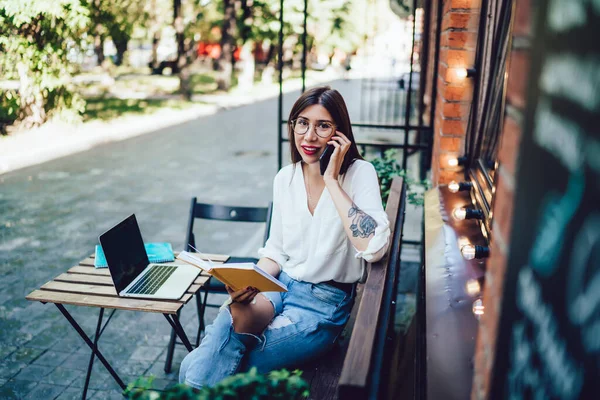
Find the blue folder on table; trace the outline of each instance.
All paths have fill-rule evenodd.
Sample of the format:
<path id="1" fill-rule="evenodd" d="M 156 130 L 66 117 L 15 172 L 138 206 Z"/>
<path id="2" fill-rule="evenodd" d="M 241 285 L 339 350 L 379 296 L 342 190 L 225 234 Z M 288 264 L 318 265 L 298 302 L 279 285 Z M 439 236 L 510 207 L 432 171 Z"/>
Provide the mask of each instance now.
<path id="1" fill-rule="evenodd" d="M 171 244 L 164 242 L 159 243 L 145 243 L 144 246 L 150 263 L 154 263 L 173 262 L 175 259 Z M 96 245 L 95 252 L 95 259 L 94 264 L 95 268 L 106 268 L 108 267 L 106 259 L 103 251 L 101 245 Z"/>

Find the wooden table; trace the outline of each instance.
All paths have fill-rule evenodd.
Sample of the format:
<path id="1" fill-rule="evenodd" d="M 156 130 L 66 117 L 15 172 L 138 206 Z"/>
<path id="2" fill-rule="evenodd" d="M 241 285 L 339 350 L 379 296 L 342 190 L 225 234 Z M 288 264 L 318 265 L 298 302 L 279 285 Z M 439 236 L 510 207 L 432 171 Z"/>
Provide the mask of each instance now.
<path id="1" fill-rule="evenodd" d="M 96 269 L 94 265 L 94 256 L 92 255 L 50 281 L 46 283 L 26 296 L 27 300 L 44 303 L 54 303 L 61 312 L 79 334 L 92 351 L 88 367 L 83 393 L 84 400 L 86 395 L 94 358 L 98 358 L 123 390 L 126 386 L 99 350 L 97 342 L 116 310 L 151 312 L 163 314 L 179 338 L 188 350 L 192 351 L 192 346 L 179 321 L 179 313 L 183 306 L 187 304 L 209 278 L 205 273 L 200 274 L 179 300 L 153 300 L 118 297 L 108 268 Z M 93 341 L 84 331 L 66 309 L 65 305 L 96 307 L 100 308 L 97 325 Z M 209 254 L 204 255 L 216 262 L 223 262 L 227 260 L 228 256 Z M 112 310 L 104 325 L 102 323 L 105 308 Z"/>

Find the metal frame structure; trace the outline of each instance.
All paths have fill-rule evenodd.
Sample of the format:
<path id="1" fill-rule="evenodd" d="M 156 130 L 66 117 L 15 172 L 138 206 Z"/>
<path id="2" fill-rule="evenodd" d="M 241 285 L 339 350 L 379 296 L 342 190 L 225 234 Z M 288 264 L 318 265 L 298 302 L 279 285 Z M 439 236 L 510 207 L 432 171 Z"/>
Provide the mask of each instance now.
<path id="1" fill-rule="evenodd" d="M 357 141 L 357 145 L 364 155 L 369 147 L 377 150 L 382 156 L 387 149 L 401 149 L 402 155 L 402 168 L 406 171 L 409 156 L 420 153 L 422 154 L 419 176 L 424 179 L 429 168 L 429 162 L 431 158 L 432 144 L 432 127 L 423 125 L 423 113 L 424 103 L 422 93 L 418 105 L 418 125 L 410 125 L 411 111 L 413 107 L 412 100 L 414 54 L 415 50 L 416 18 L 417 0 L 413 0 L 413 10 L 412 47 L 410 61 L 410 69 L 408 81 L 407 96 L 404 113 L 405 123 L 400 125 L 365 122 L 352 123 L 352 127 L 371 129 L 376 129 L 397 131 L 404 134 L 403 139 L 396 142 L 389 142 L 369 140 Z M 283 117 L 283 50 L 284 0 L 280 0 L 280 9 L 279 20 L 280 24 L 278 52 L 279 87 L 278 116 L 278 125 L 277 136 L 278 150 L 277 155 L 278 169 L 282 168 L 282 144 L 290 141 L 284 133 L 283 127 L 289 122 Z M 308 0 L 304 0 L 302 44 L 302 93 L 306 88 L 307 29 L 308 7 Z M 409 143 L 409 135 L 411 131 L 417 132 L 418 143 Z M 427 52 L 422 50 L 421 64 L 427 66 Z M 429 33 L 425 31 L 425 36 Z"/>
<path id="2" fill-rule="evenodd" d="M 98 348 L 98 342 L 102 334 L 112 318 L 116 309 L 112 309 L 110 314 L 103 326 L 103 319 L 105 308 L 101 307 L 99 312 L 95 334 L 93 338 L 88 337 L 86 333 L 66 309 L 63 304 L 55 303 L 56 306 L 92 351 L 88 365 L 85 382 L 83 390 L 82 398 L 85 399 L 89 385 L 94 359 L 97 357 L 119 386 L 125 391 L 126 385 L 103 355 Z M 191 352 L 193 348 L 180 322 L 177 314 L 162 313 L 174 330 L 176 335 L 180 338 L 187 350 Z M 173 354 L 171 350 L 171 354 L 167 356 L 170 364 Z"/>

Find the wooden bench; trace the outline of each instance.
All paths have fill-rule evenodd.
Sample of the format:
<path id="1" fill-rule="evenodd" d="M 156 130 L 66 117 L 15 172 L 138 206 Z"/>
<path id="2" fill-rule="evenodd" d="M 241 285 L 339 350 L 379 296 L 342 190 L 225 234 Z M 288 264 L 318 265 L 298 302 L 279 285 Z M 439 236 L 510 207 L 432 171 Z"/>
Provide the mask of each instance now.
<path id="1" fill-rule="evenodd" d="M 368 274 L 366 282 L 358 285 L 356 300 L 348 323 L 337 346 L 326 356 L 317 361 L 303 367 L 303 376 L 310 384 L 310 399 L 357 399 L 378 398 L 387 345 L 395 309 L 394 301 L 399 270 L 406 192 L 406 188 L 402 178 L 397 177 L 393 181 L 386 208 L 386 212 L 390 221 L 391 241 L 386 255 L 378 262 L 367 264 Z"/>

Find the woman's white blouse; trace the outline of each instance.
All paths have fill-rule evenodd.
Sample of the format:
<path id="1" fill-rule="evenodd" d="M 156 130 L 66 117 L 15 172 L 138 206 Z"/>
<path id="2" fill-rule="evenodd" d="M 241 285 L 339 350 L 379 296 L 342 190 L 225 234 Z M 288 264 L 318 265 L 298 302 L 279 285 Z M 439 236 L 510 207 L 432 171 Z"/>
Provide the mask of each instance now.
<path id="1" fill-rule="evenodd" d="M 372 263 L 382 258 L 387 249 L 390 232 L 388 218 L 383 208 L 378 180 L 374 167 L 368 161 L 356 160 L 340 180 L 341 186 L 357 207 L 373 218 L 378 224 L 365 252 L 357 251 L 351 243 L 345 231 L 340 217 L 327 189 L 325 187 L 312 216 L 309 212 L 302 168 L 300 163 L 289 165 L 281 169 L 274 179 L 273 192 L 273 210 L 270 235 L 265 247 L 259 249 L 259 257 L 267 257 L 277 262 L 283 271 L 296 280 L 317 283 L 332 280 L 339 282 L 350 283 L 359 281 L 363 275 L 363 265 L 360 258 Z"/>

